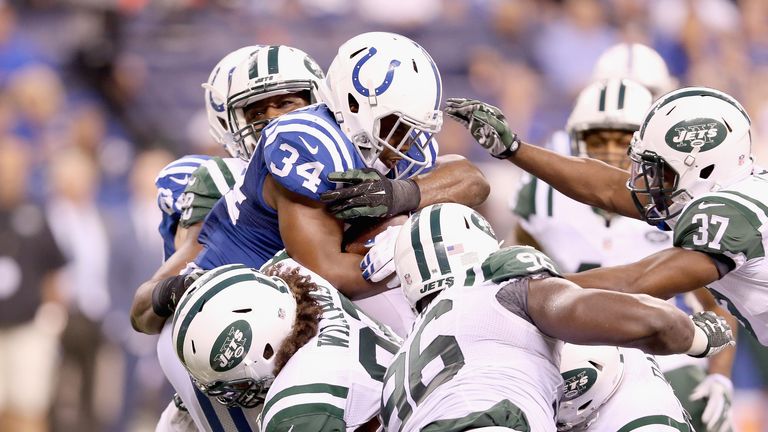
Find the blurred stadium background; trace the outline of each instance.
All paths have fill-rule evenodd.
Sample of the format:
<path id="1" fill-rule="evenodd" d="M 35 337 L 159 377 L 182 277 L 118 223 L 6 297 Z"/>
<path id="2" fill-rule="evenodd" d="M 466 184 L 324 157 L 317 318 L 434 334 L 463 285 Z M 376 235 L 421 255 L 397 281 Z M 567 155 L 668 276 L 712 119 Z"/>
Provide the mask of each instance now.
<path id="1" fill-rule="evenodd" d="M 552 131 L 563 127 L 576 93 L 587 84 L 595 60 L 604 49 L 620 41 L 638 41 L 658 49 L 681 84 L 713 86 L 738 97 L 752 117 L 754 150 L 764 163 L 768 137 L 768 1 L 760 0 L 59 0 L 0 0 L 0 195 L 21 194 L 25 202 L 43 205 L 55 240 L 67 261 L 54 291 L 44 291 L 44 299 L 64 306 L 38 308 L 39 294 L 17 291 L 12 270 L 0 255 L 0 334 L 33 318 L 40 337 L 53 337 L 56 354 L 28 351 L 20 341 L 17 349 L 30 358 L 28 370 L 8 370 L 0 353 L 0 382 L 39 386 L 41 397 L 29 404 L 51 403 L 45 426 L 54 431 L 154 431 L 154 423 L 172 394 L 155 360 L 155 339 L 131 331 L 128 314 L 134 288 L 154 272 L 161 258 L 161 241 L 155 230 L 160 217 L 155 204 L 154 176 L 165 163 L 183 154 L 220 152 L 208 137 L 201 86 L 215 63 L 227 52 L 249 44 L 284 44 L 299 47 L 327 68 L 340 42 L 363 31 L 386 30 L 401 33 L 421 43 L 432 55 L 442 71 L 446 96 L 476 97 L 500 106 L 525 141 L 544 144 Z M 736 388 L 735 412 L 741 432 L 768 431 L 768 353 L 742 333 L 733 378 Z M 492 161 L 459 126 L 448 120 L 440 137 L 442 152 L 463 154 L 485 167 L 494 190 L 485 211 L 501 236 L 511 237 L 514 220 L 507 207 L 520 173 L 512 165 Z M 42 250 L 40 260 L 56 261 Z M 32 224 L 33 213 L 18 224 Z"/>

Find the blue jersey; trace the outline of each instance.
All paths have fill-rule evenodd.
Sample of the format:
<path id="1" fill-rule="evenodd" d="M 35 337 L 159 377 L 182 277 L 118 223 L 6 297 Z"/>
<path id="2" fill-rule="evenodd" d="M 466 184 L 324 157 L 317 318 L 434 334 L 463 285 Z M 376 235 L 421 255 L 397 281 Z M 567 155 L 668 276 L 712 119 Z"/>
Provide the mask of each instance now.
<path id="1" fill-rule="evenodd" d="M 192 174 L 205 160 L 210 159 L 210 156 L 200 155 L 187 155 L 170 163 L 161 170 L 154 182 L 158 191 L 157 202 L 162 214 L 162 219 L 159 227 L 159 231 L 164 243 L 164 260 L 168 259 L 175 251 L 175 235 L 182 212 L 181 205 L 181 198 Z"/>
<path id="2" fill-rule="evenodd" d="M 194 262 L 203 269 L 211 269 L 225 264 L 240 263 L 257 268 L 285 246 L 280 236 L 277 212 L 265 202 L 262 191 L 268 173 L 279 184 L 289 190 L 319 202 L 321 193 L 341 187 L 337 183 L 330 181 L 327 176 L 332 172 L 366 167 L 355 146 L 340 129 L 331 112 L 325 104 L 318 104 L 285 114 L 270 123 L 264 130 L 244 176 L 231 192 L 216 204 L 204 223 L 199 240 L 205 247 Z M 414 146 L 409 150 L 409 156 L 427 163 L 422 173 L 429 171 L 433 167 L 437 152 L 436 140 L 431 140 L 423 153 Z M 408 162 L 400 160 L 398 168 L 408 170 Z M 416 172 L 416 168 L 410 168 L 409 177 Z"/>

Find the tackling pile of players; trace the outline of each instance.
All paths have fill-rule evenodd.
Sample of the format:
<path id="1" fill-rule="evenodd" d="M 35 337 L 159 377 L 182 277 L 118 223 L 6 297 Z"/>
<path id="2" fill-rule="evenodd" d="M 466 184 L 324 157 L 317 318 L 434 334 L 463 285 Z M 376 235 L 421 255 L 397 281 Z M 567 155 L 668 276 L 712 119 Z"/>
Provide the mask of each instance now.
<path id="1" fill-rule="evenodd" d="M 573 155 L 563 155 L 521 142 L 499 109 L 479 101 L 449 98 L 444 106 L 438 66 L 420 45 L 398 34 L 376 32 L 359 35 L 343 43 L 326 74 L 305 52 L 289 46 L 249 46 L 230 53 L 217 64 L 203 87 L 211 134 L 232 157 L 185 156 L 166 167 L 157 177 L 166 260 L 153 277 L 136 290 L 131 321 L 138 331 L 161 334 L 157 355 L 178 396 L 164 410 L 157 431 L 530 431 L 731 430 L 729 378 L 735 321 L 715 299 L 765 344 L 768 339 L 768 268 L 764 263 L 768 214 L 765 178 L 752 164 L 749 117 L 733 97 L 709 88 L 686 88 L 663 94 L 674 85 L 657 53 L 640 45 L 621 45 L 607 52 L 598 64 L 594 83 L 582 92 L 566 127 Z M 473 137 L 495 157 L 509 160 L 534 175 L 521 190 L 515 211 L 521 218 L 520 245 L 502 248 L 490 224 L 473 208 L 484 202 L 491 188 L 479 169 L 459 155 L 439 155 L 437 139 L 445 114 L 466 126 Z M 365 256 L 345 248 L 347 227 L 410 214 L 404 225 L 379 230 Z M 647 70 L 631 70 L 621 65 L 644 64 Z M 653 228 L 628 218 L 645 219 Z"/>

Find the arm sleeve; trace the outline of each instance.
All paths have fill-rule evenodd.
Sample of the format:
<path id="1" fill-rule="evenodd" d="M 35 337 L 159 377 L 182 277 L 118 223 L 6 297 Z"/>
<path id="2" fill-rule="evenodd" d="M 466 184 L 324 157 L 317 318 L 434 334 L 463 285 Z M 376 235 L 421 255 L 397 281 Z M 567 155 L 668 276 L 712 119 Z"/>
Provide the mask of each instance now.
<path id="1" fill-rule="evenodd" d="M 484 280 L 491 280 L 496 283 L 500 283 L 506 281 L 518 278 L 530 277 L 543 275 L 549 277 L 561 277 L 559 270 L 553 261 L 547 256 L 533 247 L 525 246 L 515 246 L 505 248 L 493 253 L 485 260 L 481 266 L 481 270 Z"/>

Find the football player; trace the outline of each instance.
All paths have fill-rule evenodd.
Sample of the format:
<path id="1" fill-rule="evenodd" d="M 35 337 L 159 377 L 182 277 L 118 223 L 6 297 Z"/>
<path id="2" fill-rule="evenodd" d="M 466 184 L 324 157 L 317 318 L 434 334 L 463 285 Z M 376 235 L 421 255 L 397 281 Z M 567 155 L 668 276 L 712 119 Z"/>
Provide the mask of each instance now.
<path id="1" fill-rule="evenodd" d="M 481 102 L 461 99 L 448 100 L 447 112 L 469 127 L 477 141 L 496 157 L 509 160 L 573 199 L 626 216 L 641 219 L 662 229 L 672 230 L 674 246 L 631 264 L 595 269 L 567 276 L 580 285 L 629 292 L 642 292 L 664 299 L 705 286 L 763 345 L 768 345 L 768 267 L 764 258 L 768 213 L 767 173 L 753 165 L 751 150 L 751 121 L 743 107 L 730 95 L 706 87 L 687 87 L 668 93 L 655 102 L 647 113 L 630 147 L 631 172 L 619 169 L 590 158 L 568 157 L 521 142 L 508 126 L 501 112 L 496 108 Z"/>
<path id="2" fill-rule="evenodd" d="M 173 344 L 177 354 L 199 387 L 223 405 L 251 408 L 263 404 L 260 431 L 314 432 L 376 429 L 384 371 L 402 341 L 391 330 L 370 318 L 322 278 L 281 253 L 260 272 L 237 264 L 215 268 L 198 279 L 182 298 L 173 321 Z"/>
<path id="3" fill-rule="evenodd" d="M 205 248 L 195 260 L 197 267 L 208 269 L 230 263 L 243 263 L 257 268 L 284 247 L 292 257 L 320 275 L 354 301 L 390 290 L 385 281 L 372 283 L 362 277 L 360 268 L 361 256 L 341 249 L 344 223 L 327 212 L 319 195 L 338 188 L 337 180 L 355 182 L 356 178 L 329 174 L 358 168 L 363 175 L 383 178 L 392 191 L 385 206 L 389 214 L 403 213 L 431 203 L 449 200 L 476 206 L 489 194 L 488 184 L 479 170 L 463 158 L 451 156 L 437 160 L 437 145 L 434 136 L 442 126 L 441 100 L 443 87 L 437 67 L 426 51 L 410 39 L 391 33 L 373 32 L 354 37 L 341 46 L 318 90 L 322 102 L 284 115 L 264 127 L 244 176 L 233 191 L 215 205 L 199 237 Z M 248 89 L 273 89 L 275 84 L 267 77 L 269 56 L 252 60 L 248 68 L 252 81 Z M 229 96 L 230 116 L 239 128 L 253 122 L 243 112 L 249 102 L 249 92 L 237 93 L 233 88 Z M 237 138 L 246 139 L 249 135 L 242 133 Z M 399 295 L 395 290 L 385 294 Z"/>
<path id="4" fill-rule="evenodd" d="M 583 344 L 606 344 L 640 348 L 647 352 L 663 354 L 681 352 L 699 356 L 711 355 L 734 343 L 727 323 L 709 311 L 689 317 L 669 303 L 649 296 L 582 288 L 562 278 L 550 258 L 531 247 L 517 246 L 501 249 L 491 227 L 483 217 L 469 208 L 456 204 L 437 204 L 423 209 L 412 216 L 399 232 L 395 249 L 395 265 L 407 299 L 421 313 L 385 375 L 382 402 L 382 422 L 389 431 L 463 431 L 493 426 L 522 431 L 554 431 L 557 399 L 562 380 L 559 370 L 562 341 Z"/>
<path id="5" fill-rule="evenodd" d="M 578 272 L 592 268 L 630 263 L 672 246 L 672 239 L 670 235 L 635 219 L 628 218 L 582 204 L 567 197 L 535 178 L 531 178 L 519 192 L 515 212 L 520 218 L 516 233 L 518 241 L 538 248 L 548 255 L 566 272 Z M 571 142 L 571 154 L 594 158 L 621 169 L 630 168 L 627 153 L 633 133 L 639 129 L 651 102 L 651 94 L 641 85 L 626 79 L 609 79 L 593 83 L 580 93 L 566 126 Z M 719 431 L 731 424 L 730 402 L 733 387 L 729 379 L 735 350 L 729 349 L 710 359 L 699 359 L 682 355 L 656 357 L 660 367 L 670 380 L 678 397 L 692 417 L 694 426 L 699 431 Z M 732 327 L 736 327 L 736 321 L 717 305 L 712 295 L 702 288 L 695 291 L 674 297 L 670 300 L 689 313 L 705 308 L 727 318 Z"/>
<path id="6" fill-rule="evenodd" d="M 564 383 L 564 391 L 559 401 L 557 416 L 557 432 L 576 432 L 580 431 L 611 432 L 660 427 L 664 430 L 700 430 L 692 428 L 687 414 L 659 367 L 655 357 L 636 349 L 606 346 L 586 346 L 565 343 L 562 350 L 560 370 Z"/>
<path id="7" fill-rule="evenodd" d="M 172 312 L 168 305 L 174 305 L 185 288 L 187 278 L 178 274 L 197 254 L 202 247 L 197 241 L 203 220 L 218 199 L 229 191 L 241 176 L 253 148 L 249 141 L 233 140 L 232 134 L 246 132 L 231 125 L 227 110 L 226 98 L 232 86 L 245 87 L 249 83 L 248 70 L 238 72 L 237 66 L 251 58 L 268 59 L 283 68 L 280 75 L 270 74 L 274 85 L 290 82 L 290 92 L 267 93 L 263 91 L 251 94 L 252 111 L 247 112 L 262 121 L 309 104 L 312 100 L 309 94 L 316 86 L 318 66 L 306 53 L 295 48 L 283 46 L 254 46 L 242 48 L 226 56 L 215 66 L 203 87 L 210 132 L 214 139 L 224 147 L 231 158 L 212 158 L 206 161 L 189 176 L 189 170 L 184 173 L 189 177 L 175 179 L 172 184 L 185 184 L 185 193 L 174 197 L 173 217 L 179 227 L 176 231 L 178 250 L 158 270 L 154 276 L 137 290 L 132 309 L 132 322 L 137 330 L 149 333 L 163 332 L 158 342 L 158 357 L 166 375 L 176 390 L 185 410 L 189 412 L 198 429 L 215 431 L 223 429 L 253 430 L 256 426 L 257 413 L 248 417 L 239 407 L 228 408 L 213 403 L 191 384 L 189 377 L 170 349 L 171 341 L 170 326 L 162 327 Z M 189 422 L 184 414 L 169 405 L 157 428 L 183 429 Z M 257 138 L 258 129 L 250 129 L 250 138 Z"/>
<path id="8" fill-rule="evenodd" d="M 670 74 L 666 63 L 659 53 L 653 49 L 641 43 L 619 43 L 606 50 L 598 59 L 594 67 L 592 77 L 592 81 L 601 81 L 611 79 L 629 79 L 640 84 L 650 91 L 654 101 L 677 87 L 677 80 Z"/>

